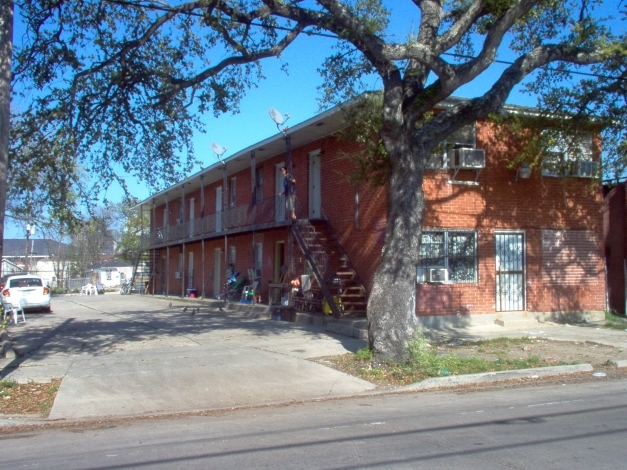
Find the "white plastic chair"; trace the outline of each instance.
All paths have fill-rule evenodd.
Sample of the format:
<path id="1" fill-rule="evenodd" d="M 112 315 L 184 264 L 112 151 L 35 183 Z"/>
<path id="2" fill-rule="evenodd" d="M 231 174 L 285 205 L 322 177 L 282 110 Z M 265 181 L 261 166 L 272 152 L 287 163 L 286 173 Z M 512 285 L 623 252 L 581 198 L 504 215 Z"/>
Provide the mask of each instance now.
<path id="1" fill-rule="evenodd" d="M 98 295 L 97 288 L 96 286 L 90 283 L 88 284 L 87 284 L 81 288 L 81 295 Z"/>
<path id="2" fill-rule="evenodd" d="M 19 305 L 15 306 L 11 303 L 4 300 L 2 300 L 2 304 L 4 308 L 3 321 L 6 319 L 7 314 L 12 313 L 14 323 L 17 324 L 18 322 L 18 315 L 20 312 L 25 323 L 25 318 L 24 307 L 26 303 L 25 299 L 20 299 Z"/>

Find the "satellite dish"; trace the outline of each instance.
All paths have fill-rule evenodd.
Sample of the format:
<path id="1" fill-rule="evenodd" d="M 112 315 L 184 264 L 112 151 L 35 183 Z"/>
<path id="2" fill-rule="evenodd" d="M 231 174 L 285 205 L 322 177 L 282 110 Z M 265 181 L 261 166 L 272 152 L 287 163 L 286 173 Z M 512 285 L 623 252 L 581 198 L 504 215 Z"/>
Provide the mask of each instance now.
<path id="1" fill-rule="evenodd" d="M 269 114 L 273 121 L 278 125 L 280 125 L 284 123 L 283 118 L 281 114 L 278 110 L 274 108 L 270 108 L 269 110 Z"/>
<path id="2" fill-rule="evenodd" d="M 220 145 L 214 142 L 211 145 L 211 147 L 214 153 L 220 156 L 226 152 L 227 148 L 225 146 L 224 148 Z"/>

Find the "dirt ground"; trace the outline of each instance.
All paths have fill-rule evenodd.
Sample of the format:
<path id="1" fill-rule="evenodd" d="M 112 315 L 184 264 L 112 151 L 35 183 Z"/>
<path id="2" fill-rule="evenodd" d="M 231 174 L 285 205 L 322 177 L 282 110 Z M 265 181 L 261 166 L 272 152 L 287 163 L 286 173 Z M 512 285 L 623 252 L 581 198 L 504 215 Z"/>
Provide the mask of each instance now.
<path id="1" fill-rule="evenodd" d="M 0 415 L 34 415 L 47 416 L 52 408 L 56 394 L 62 379 L 56 379 L 48 383 L 38 383 L 32 382 L 24 384 L 19 384 L 9 380 L 3 381 L 0 387 Z"/>
<path id="2" fill-rule="evenodd" d="M 525 338 L 507 340 L 502 338 L 487 342 L 466 342 L 459 340 L 430 343 L 438 355 L 452 354 L 464 358 L 475 358 L 493 361 L 508 359 L 522 364 L 517 368 L 538 367 L 572 364 L 591 364 L 596 372 L 603 372 L 606 380 L 627 378 L 627 367 L 618 368 L 610 361 L 627 359 L 627 351 L 613 347 L 590 342 L 575 342 Z M 412 372 L 396 367 L 383 366 L 375 370 L 370 362 L 362 360 L 356 360 L 354 356 L 346 355 L 314 359 L 319 363 L 372 382 L 381 390 L 402 386 L 428 378 L 422 372 L 416 371 Z M 535 379 L 530 382 L 523 378 L 510 381 L 515 385 L 522 386 L 533 383 L 572 382 L 594 380 L 598 379 L 590 373 L 584 373 Z M 472 389 L 477 387 L 467 387 Z"/>
<path id="3" fill-rule="evenodd" d="M 465 342 L 455 340 L 445 343 L 434 344 L 439 354 L 454 353 L 462 357 L 478 357 L 490 360 L 495 360 L 501 357 L 509 359 L 524 359 L 530 356 L 538 356 L 545 365 L 564 363 L 568 364 L 579 363 L 590 364 L 594 366 L 599 366 L 605 364 L 610 360 L 627 360 L 627 351 L 610 346 L 589 342 L 556 341 L 539 338 L 517 344 L 513 343 L 505 347 L 500 347 L 498 342 L 489 345 Z"/>

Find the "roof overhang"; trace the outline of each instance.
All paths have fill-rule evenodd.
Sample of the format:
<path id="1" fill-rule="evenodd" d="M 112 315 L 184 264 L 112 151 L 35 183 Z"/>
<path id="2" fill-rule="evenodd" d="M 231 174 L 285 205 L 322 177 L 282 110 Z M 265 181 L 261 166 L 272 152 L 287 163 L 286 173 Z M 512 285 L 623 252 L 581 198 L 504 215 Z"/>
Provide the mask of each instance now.
<path id="1" fill-rule="evenodd" d="M 332 134 L 345 127 L 343 116 L 344 104 L 330 109 L 287 130 L 287 134 L 291 137 L 291 148 L 297 148 Z M 223 179 L 223 164 L 218 161 L 216 163 L 198 172 L 184 180 L 166 189 L 151 196 L 133 207 L 133 209 L 151 210 L 153 205 L 158 206 L 165 204 L 166 197 L 170 200 L 178 199 L 182 195 L 183 191 L 187 194 L 200 188 L 202 182 L 205 187 Z M 223 160 L 229 175 L 235 174 L 245 169 L 250 168 L 252 151 L 255 153 L 255 162 L 259 163 L 270 159 L 285 152 L 286 148 L 285 137 L 282 133 L 278 133 L 271 137 L 246 148 Z"/>
<path id="2" fill-rule="evenodd" d="M 357 98 L 346 103 L 336 106 L 301 123 L 286 130 L 291 139 L 291 148 L 294 149 L 333 134 L 346 127 L 346 122 L 344 118 L 344 111 L 358 100 Z M 132 207 L 134 209 L 150 210 L 155 207 L 165 204 L 166 200 L 175 200 L 181 197 L 183 193 L 188 194 L 200 188 L 202 179 L 203 187 L 223 179 L 223 163 L 218 162 L 198 172 L 184 180 L 164 190 L 153 195 Z M 229 175 L 235 174 L 245 169 L 250 168 L 252 152 L 255 152 L 255 163 L 261 163 L 285 152 L 285 137 L 281 132 L 271 137 L 248 147 L 224 159 Z M 534 108 L 507 104 L 504 108 L 506 112 L 537 116 L 538 110 Z M 447 109 L 467 103 L 469 99 L 457 97 L 450 97 L 437 105 L 435 109 Z"/>

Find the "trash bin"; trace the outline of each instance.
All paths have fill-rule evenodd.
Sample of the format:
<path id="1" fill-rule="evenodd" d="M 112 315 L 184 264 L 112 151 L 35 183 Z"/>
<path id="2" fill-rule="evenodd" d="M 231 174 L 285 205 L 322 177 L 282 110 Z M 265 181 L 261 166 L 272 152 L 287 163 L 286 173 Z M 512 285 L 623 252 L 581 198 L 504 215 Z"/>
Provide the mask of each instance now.
<path id="1" fill-rule="evenodd" d="M 196 288 L 188 288 L 186 292 L 186 296 L 192 298 L 196 298 L 198 294 L 198 292 Z"/>

